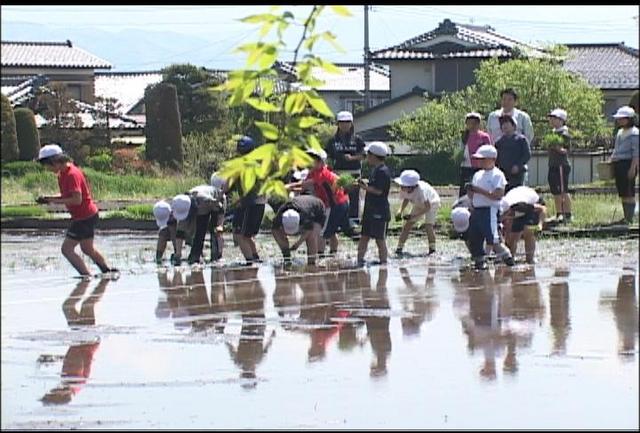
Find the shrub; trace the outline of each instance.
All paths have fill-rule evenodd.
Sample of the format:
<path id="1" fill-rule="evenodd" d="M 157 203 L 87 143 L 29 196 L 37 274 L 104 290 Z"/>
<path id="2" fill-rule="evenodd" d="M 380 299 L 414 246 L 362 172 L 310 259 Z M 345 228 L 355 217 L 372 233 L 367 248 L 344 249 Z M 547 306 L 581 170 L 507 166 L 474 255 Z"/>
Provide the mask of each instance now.
<path id="1" fill-rule="evenodd" d="M 96 170 L 106 172 L 111 170 L 113 158 L 110 154 L 106 153 L 101 153 L 103 154 L 96 155 L 88 158 L 88 166 Z"/>
<path id="2" fill-rule="evenodd" d="M 137 219 L 148 219 L 153 218 L 153 204 L 138 204 L 136 205 L 129 205 L 125 207 L 126 212 L 133 216 Z"/>
<path id="3" fill-rule="evenodd" d="M 164 83 L 148 86 L 145 92 L 146 128 L 146 159 L 159 162 L 162 167 L 181 168 L 183 161 L 182 133 L 176 88 L 175 85 Z"/>
<path id="4" fill-rule="evenodd" d="M 137 148 L 122 148 L 113 151 L 112 163 L 111 166 L 113 172 L 120 174 L 136 174 L 148 176 L 157 177 L 162 174 L 160 169 L 155 162 L 149 161 L 143 159 L 144 153 L 141 154 Z"/>
<path id="5" fill-rule="evenodd" d="M 184 137 L 184 172 L 190 175 L 200 177 L 208 180 L 211 174 L 219 168 L 222 162 L 232 158 L 235 153 L 235 143 L 232 139 L 231 135 L 225 130 L 217 130 L 207 133 L 192 133 Z"/>
<path id="6" fill-rule="evenodd" d="M 15 118 L 13 109 L 9 100 L 3 93 L 1 99 L 1 123 L 0 127 L 1 131 L 0 147 L 1 161 L 14 161 L 18 159 L 19 154 Z"/>
<path id="7" fill-rule="evenodd" d="M 25 175 L 26 173 L 39 172 L 44 172 L 43 168 L 40 163 L 33 161 L 12 161 L 14 162 L 2 163 L 2 176 L 12 176 L 17 177 Z"/>
<path id="8" fill-rule="evenodd" d="M 36 125 L 34 113 L 29 108 L 17 108 L 14 112 L 16 124 L 16 128 L 19 152 L 19 160 L 24 161 L 29 161 L 37 158 L 40 147 L 39 134 Z"/>

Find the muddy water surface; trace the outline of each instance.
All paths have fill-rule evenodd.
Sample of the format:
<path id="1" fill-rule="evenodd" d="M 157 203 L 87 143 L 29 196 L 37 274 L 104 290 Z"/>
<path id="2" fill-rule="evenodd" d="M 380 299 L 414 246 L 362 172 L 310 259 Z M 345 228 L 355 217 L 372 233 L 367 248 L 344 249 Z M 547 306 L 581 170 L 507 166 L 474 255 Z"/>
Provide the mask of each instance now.
<path id="1" fill-rule="evenodd" d="M 75 280 L 70 266 L 58 256 L 61 234 L 40 235 L 29 233 L 2 233 L 2 428 L 614 428 L 638 428 L 638 241 L 542 241 L 539 246 L 537 266 L 497 267 L 483 273 L 464 270 L 466 253 L 458 241 L 440 242 L 438 257 L 393 259 L 388 266 L 347 269 L 349 253 L 311 268 L 298 264 L 283 270 L 268 237 L 259 243 L 267 263 L 253 269 L 234 266 L 237 249 L 226 249 L 226 268 L 159 268 L 152 262 L 155 237 L 127 234 L 98 236 L 98 246 L 122 272 L 119 279 Z M 414 240 L 405 250 L 421 251 L 421 240 Z"/>

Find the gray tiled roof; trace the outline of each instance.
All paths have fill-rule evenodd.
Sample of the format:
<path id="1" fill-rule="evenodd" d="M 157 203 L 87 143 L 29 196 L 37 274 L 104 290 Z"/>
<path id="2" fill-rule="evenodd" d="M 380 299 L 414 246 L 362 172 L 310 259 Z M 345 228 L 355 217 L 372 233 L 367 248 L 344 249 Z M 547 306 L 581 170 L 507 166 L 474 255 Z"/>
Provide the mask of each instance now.
<path id="1" fill-rule="evenodd" d="M 533 56 L 541 56 L 545 54 L 538 48 L 515 40 L 495 32 L 490 26 L 475 26 L 455 23 L 445 19 L 436 29 L 405 41 L 397 45 L 377 51 L 372 53 L 372 58 L 377 60 L 396 59 L 423 59 L 446 58 L 475 57 L 487 58 L 496 56 L 501 57 L 512 57 L 514 49 L 526 51 Z M 419 46 L 440 36 L 451 36 L 459 40 L 462 45 L 474 44 L 472 46 L 462 50 L 450 52 L 435 52 L 428 47 Z"/>
<path id="2" fill-rule="evenodd" d="M 602 89 L 637 89 L 639 85 L 639 57 L 638 50 L 619 44 L 568 44 L 569 51 L 563 64 L 564 68 L 582 76 L 591 84 Z"/>
<path id="3" fill-rule="evenodd" d="M 24 42 L 2 41 L 1 46 L 1 65 L 4 67 L 53 67 L 76 68 L 110 69 L 113 66 L 108 62 L 80 48 L 73 46 L 72 41 L 62 42 Z"/>

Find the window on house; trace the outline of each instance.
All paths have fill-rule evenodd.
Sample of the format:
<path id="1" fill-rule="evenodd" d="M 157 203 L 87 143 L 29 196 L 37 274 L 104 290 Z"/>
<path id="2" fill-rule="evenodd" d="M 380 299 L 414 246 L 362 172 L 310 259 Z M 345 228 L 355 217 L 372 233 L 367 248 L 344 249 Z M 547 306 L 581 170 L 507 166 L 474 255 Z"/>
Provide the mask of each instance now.
<path id="1" fill-rule="evenodd" d="M 80 85 L 74 84 L 70 84 L 68 85 L 67 86 L 67 93 L 68 97 L 73 99 L 80 100 L 81 100 L 82 93 L 82 89 Z"/>

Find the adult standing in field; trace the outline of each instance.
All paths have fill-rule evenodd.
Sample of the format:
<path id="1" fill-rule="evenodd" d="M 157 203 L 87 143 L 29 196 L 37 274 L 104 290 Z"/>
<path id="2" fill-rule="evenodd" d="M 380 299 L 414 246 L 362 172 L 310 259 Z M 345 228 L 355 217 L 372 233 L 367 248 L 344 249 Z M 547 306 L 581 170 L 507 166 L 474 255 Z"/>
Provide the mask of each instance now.
<path id="1" fill-rule="evenodd" d="M 629 106 L 623 106 L 618 109 L 614 116 L 616 123 L 619 127 L 615 140 L 614 150 L 611 156 L 611 161 L 613 162 L 615 182 L 619 197 L 621 198 L 624 215 L 624 219 L 621 222 L 629 224 L 632 222 L 635 210 L 635 180 L 638 174 L 639 162 L 639 143 L 640 133 L 638 128 L 634 124 L 636 114 L 634 109 Z"/>
<path id="2" fill-rule="evenodd" d="M 71 225 L 67 230 L 65 239 L 61 248 L 62 253 L 82 277 L 87 277 L 91 275 L 87 266 L 79 255 L 75 252 L 75 248 L 79 244 L 83 253 L 89 256 L 99 268 L 102 273 L 117 272 L 118 270 L 108 266 L 104 257 L 94 246 L 94 231 L 99 219 L 98 208 L 92 198 L 89 185 L 81 169 L 77 167 L 58 144 L 50 144 L 42 147 L 39 152 L 38 161 L 48 170 L 57 175 L 60 192 L 60 196 L 40 196 L 36 201 L 41 204 L 51 203 L 64 204 L 71 215 Z"/>
<path id="3" fill-rule="evenodd" d="M 465 118 L 465 130 L 463 134 L 461 143 L 463 148 L 463 159 L 460 168 L 460 178 L 459 197 L 466 195 L 466 184 L 470 182 L 474 175 L 480 168 L 480 162 L 470 157 L 478 150 L 480 146 L 493 143 L 488 133 L 480 129 L 482 117 L 478 112 L 469 112 Z"/>
<path id="4" fill-rule="evenodd" d="M 350 174 L 356 179 L 361 176 L 361 163 L 365 158 L 365 144 L 361 137 L 354 133 L 353 114 L 348 111 L 342 111 L 337 114 L 337 130 L 335 136 L 331 138 L 324 148 L 328 156 L 332 161 L 331 169 L 339 175 L 346 174 Z M 348 188 L 349 202 L 349 218 L 354 219 L 358 219 L 359 215 L 360 189 L 356 186 Z"/>
<path id="5" fill-rule="evenodd" d="M 534 132 L 530 116 L 525 112 L 516 108 L 518 98 L 517 94 L 513 88 L 506 88 L 501 93 L 501 108 L 494 111 L 489 114 L 487 122 L 487 127 L 492 143 L 496 143 L 501 137 L 503 133 L 499 119 L 504 115 L 508 115 L 515 119 L 516 126 L 516 132 L 525 136 L 530 146 L 534 138 Z"/>

